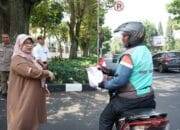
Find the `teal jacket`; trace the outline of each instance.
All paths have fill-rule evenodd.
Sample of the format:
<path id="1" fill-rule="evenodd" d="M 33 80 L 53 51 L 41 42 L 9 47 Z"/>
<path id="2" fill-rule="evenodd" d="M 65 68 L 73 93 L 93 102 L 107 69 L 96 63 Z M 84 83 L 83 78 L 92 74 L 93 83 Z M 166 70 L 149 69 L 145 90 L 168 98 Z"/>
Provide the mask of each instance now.
<path id="1" fill-rule="evenodd" d="M 129 54 L 133 63 L 133 68 L 131 69 L 124 66 L 120 64 L 119 63 L 115 72 L 115 76 L 110 80 L 105 82 L 105 88 L 111 90 L 118 90 L 122 88 L 128 84 L 132 87 L 131 90 L 125 89 L 126 91 L 130 91 L 134 90 L 135 91 L 137 96 L 145 95 L 146 94 L 150 92 L 153 79 L 153 68 L 152 57 L 151 53 L 148 48 L 144 45 L 140 45 L 127 50 L 121 55 L 123 56 Z"/>

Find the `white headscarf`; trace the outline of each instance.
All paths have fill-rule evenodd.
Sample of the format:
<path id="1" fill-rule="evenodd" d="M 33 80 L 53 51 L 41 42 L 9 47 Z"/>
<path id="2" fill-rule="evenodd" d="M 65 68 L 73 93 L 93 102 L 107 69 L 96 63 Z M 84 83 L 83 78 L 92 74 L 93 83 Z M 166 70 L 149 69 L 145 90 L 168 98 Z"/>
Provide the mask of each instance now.
<path id="1" fill-rule="evenodd" d="M 33 61 L 33 57 L 32 54 L 28 54 L 22 51 L 20 47 L 24 42 L 25 40 L 30 39 L 32 40 L 32 37 L 26 34 L 19 34 L 17 37 L 16 42 L 14 47 L 13 56 L 12 57 L 16 56 L 17 55 L 21 56 L 28 59 L 29 60 Z"/>

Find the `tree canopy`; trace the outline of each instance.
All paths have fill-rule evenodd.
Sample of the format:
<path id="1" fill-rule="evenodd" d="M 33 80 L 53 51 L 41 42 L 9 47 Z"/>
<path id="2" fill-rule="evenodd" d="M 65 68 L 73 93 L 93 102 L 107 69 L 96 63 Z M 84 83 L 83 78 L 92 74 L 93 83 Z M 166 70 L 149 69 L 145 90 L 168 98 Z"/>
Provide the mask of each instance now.
<path id="1" fill-rule="evenodd" d="M 47 31 L 53 30 L 55 28 L 60 24 L 63 17 L 63 8 L 60 3 L 55 2 L 50 0 L 45 0 L 41 1 L 38 5 L 34 6 L 34 7 L 31 14 L 30 20 L 32 27 L 37 27 L 41 29 L 41 34 L 42 32 L 44 36 L 46 35 Z"/>
<path id="2" fill-rule="evenodd" d="M 144 22 L 145 29 L 146 33 L 145 40 L 149 45 L 151 43 L 152 39 L 153 36 L 157 36 L 158 33 L 156 28 L 154 24 L 151 22 L 147 20 L 145 21 Z"/>
<path id="3" fill-rule="evenodd" d="M 176 29 L 180 29 L 180 0 L 172 0 L 172 2 L 171 3 L 167 5 L 167 8 L 168 12 L 172 14 L 173 15 L 172 19 L 173 17 L 172 21 L 173 19 L 172 23 L 173 21 L 173 28 Z"/>

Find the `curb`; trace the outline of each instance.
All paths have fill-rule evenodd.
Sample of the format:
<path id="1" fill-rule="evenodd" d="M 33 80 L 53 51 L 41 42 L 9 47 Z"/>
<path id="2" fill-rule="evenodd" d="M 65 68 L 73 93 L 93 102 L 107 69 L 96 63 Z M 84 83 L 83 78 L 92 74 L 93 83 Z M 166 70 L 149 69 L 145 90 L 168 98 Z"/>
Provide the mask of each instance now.
<path id="1" fill-rule="evenodd" d="M 49 88 L 50 92 L 76 92 L 91 91 L 96 91 L 97 89 L 92 87 L 91 88 L 89 84 L 72 83 L 60 84 L 55 84 L 49 83 L 48 86 L 48 90 Z"/>

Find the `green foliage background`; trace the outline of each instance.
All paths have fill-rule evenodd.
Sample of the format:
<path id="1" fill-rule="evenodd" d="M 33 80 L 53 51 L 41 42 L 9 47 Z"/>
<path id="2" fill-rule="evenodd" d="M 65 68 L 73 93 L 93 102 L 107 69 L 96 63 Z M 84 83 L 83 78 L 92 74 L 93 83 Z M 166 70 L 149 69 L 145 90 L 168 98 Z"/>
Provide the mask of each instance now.
<path id="1" fill-rule="evenodd" d="M 87 75 L 86 68 L 92 65 L 96 64 L 97 60 L 97 57 L 90 57 L 88 58 L 84 58 L 70 59 L 65 59 L 53 58 L 49 64 L 49 69 L 54 73 L 56 78 L 55 78 L 54 82 L 57 83 L 63 84 L 64 83 L 69 83 L 78 82 L 84 84 L 84 83 L 88 83 L 88 79 Z"/>

